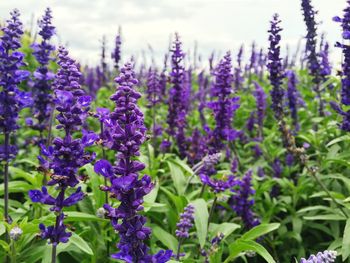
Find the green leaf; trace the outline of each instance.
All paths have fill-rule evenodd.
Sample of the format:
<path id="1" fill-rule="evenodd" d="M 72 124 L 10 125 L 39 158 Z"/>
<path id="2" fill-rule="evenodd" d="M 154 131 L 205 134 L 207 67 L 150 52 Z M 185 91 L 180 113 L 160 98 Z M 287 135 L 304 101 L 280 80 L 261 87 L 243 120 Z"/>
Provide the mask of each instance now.
<path id="1" fill-rule="evenodd" d="M 155 225 L 153 225 L 152 228 L 152 235 L 156 237 L 160 242 L 175 253 L 176 253 L 178 245 L 178 240 L 172 235 L 160 227 Z"/>
<path id="2" fill-rule="evenodd" d="M 346 141 L 350 140 L 350 136 L 349 135 L 345 135 L 340 137 L 339 137 L 332 140 L 328 143 L 327 143 L 326 147 L 328 147 L 332 145 L 342 141 Z"/>
<path id="3" fill-rule="evenodd" d="M 202 249 L 204 247 L 206 240 L 208 223 L 208 219 L 209 215 L 206 201 L 203 199 L 198 199 L 192 202 L 191 202 L 195 208 L 194 215 L 194 220 L 197 232 L 197 236 L 199 240 L 199 243 Z"/>
<path id="4" fill-rule="evenodd" d="M 326 220 L 324 221 L 333 220 L 337 221 L 342 220 L 346 220 L 346 218 L 344 216 L 335 214 L 328 214 L 324 215 L 308 216 L 306 216 L 302 217 L 306 220 Z"/>
<path id="5" fill-rule="evenodd" d="M 233 233 L 233 232 L 241 227 L 240 225 L 233 223 L 232 223 L 224 222 L 226 223 L 218 224 L 211 223 L 209 229 L 212 235 L 212 237 L 214 237 L 220 233 L 223 233 L 224 235 L 224 239 L 226 238 Z"/>
<path id="6" fill-rule="evenodd" d="M 70 242 L 80 249 L 82 251 L 88 254 L 89 255 L 93 255 L 93 251 L 92 250 L 86 241 L 79 236 L 73 232 L 71 237 L 70 238 Z"/>
<path id="7" fill-rule="evenodd" d="M 174 163 L 169 161 L 167 161 L 167 163 L 169 167 L 171 176 L 174 183 L 174 185 L 178 194 L 181 195 L 184 193 L 186 183 L 186 179 L 182 170 L 181 167 Z"/>
<path id="8" fill-rule="evenodd" d="M 241 236 L 240 240 L 253 240 L 259 237 L 275 230 L 279 228 L 280 224 L 278 223 L 272 223 L 270 224 L 261 224 L 253 228 Z"/>
<path id="9" fill-rule="evenodd" d="M 350 253 L 350 219 L 348 219 L 346 223 L 346 225 L 344 229 L 344 233 L 343 237 L 342 246 L 341 252 L 343 261 L 345 262 L 345 260 L 349 257 Z"/>
<path id="10" fill-rule="evenodd" d="M 10 181 L 8 185 L 9 193 L 20 193 L 25 192 L 25 193 L 32 189 L 33 189 L 33 187 L 32 185 L 27 183 L 28 182 L 20 181 Z M 0 196 L 4 195 L 4 184 L 0 184 Z"/>
<path id="11" fill-rule="evenodd" d="M 250 250 L 254 251 L 264 258 L 268 263 L 276 263 L 272 256 L 269 253 L 263 246 L 251 240 L 237 240 L 237 241 L 230 245 L 229 248 L 230 253 L 229 257 L 225 260 L 225 263 L 232 262 L 233 259 L 237 257 L 240 253 L 245 251 Z"/>

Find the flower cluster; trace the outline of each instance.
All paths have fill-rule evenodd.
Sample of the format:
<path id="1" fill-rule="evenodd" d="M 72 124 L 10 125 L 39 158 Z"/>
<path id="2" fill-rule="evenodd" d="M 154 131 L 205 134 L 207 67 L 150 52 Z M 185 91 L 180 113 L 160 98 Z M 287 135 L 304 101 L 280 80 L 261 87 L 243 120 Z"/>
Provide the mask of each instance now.
<path id="1" fill-rule="evenodd" d="M 42 146 L 41 156 L 38 157 L 42 165 L 41 170 L 45 170 L 45 175 L 50 173 L 50 179 L 48 186 L 56 185 L 55 189 L 59 191 L 57 197 L 53 197 L 44 185 L 41 190 L 29 190 L 29 196 L 33 202 L 38 202 L 52 206 L 50 210 L 57 213 L 55 226 L 46 226 L 40 223 L 41 237 L 48 240 L 55 246 L 61 242 L 67 242 L 71 234 L 67 232 L 64 223 L 64 216 L 62 209 L 73 205 L 83 199 L 85 195 L 79 186 L 75 192 L 66 197 L 66 190 L 70 187 L 76 186 L 79 183 L 77 173 L 79 168 L 92 161 L 95 156 L 85 152 L 85 147 L 90 146 L 94 143 L 98 136 L 90 132 L 84 132 L 82 139 L 74 139 L 72 134 L 76 131 L 80 131 L 87 114 L 91 100 L 90 96 L 84 96 L 84 92 L 79 85 L 79 81 L 81 74 L 78 69 L 75 61 L 68 56 L 68 52 L 61 46 L 58 51 L 58 63 L 60 67 L 54 82 L 55 94 L 55 102 L 58 113 L 56 118 L 59 123 L 56 128 L 64 131 L 64 138 L 58 137 L 53 140 L 53 145 L 46 148 Z"/>
<path id="2" fill-rule="evenodd" d="M 262 139 L 263 135 L 263 124 L 265 116 L 267 103 L 266 100 L 267 100 L 267 96 L 264 91 L 262 87 L 256 82 L 254 82 L 255 88 L 254 94 L 256 102 L 256 122 L 258 126 L 258 138 L 261 139 Z"/>
<path id="3" fill-rule="evenodd" d="M 215 128 L 212 133 L 212 142 L 211 151 L 217 152 L 223 149 L 225 141 L 231 141 L 235 140 L 238 136 L 239 132 L 232 128 L 231 126 L 234 113 L 239 107 L 239 97 L 232 97 L 233 92 L 232 83 L 233 77 L 232 72 L 231 57 L 230 52 L 227 52 L 223 59 L 221 60 L 214 73 L 215 78 L 215 82 L 212 86 L 211 91 L 211 96 L 217 99 L 207 103 L 209 108 L 213 111 L 216 124 Z"/>
<path id="4" fill-rule="evenodd" d="M 52 17 L 50 8 L 47 8 L 43 17 L 39 22 L 40 29 L 39 34 L 42 37 L 42 41 L 39 43 L 34 43 L 32 46 L 33 50 L 33 54 L 40 65 L 34 73 L 34 83 L 32 89 L 33 96 L 34 100 L 33 110 L 33 114 L 37 121 L 30 126 L 37 130 L 41 133 L 48 128 L 50 117 L 52 113 L 52 82 L 55 76 L 55 74 L 49 70 L 48 65 L 50 60 L 52 60 L 51 53 L 55 50 L 55 46 L 49 43 L 51 38 L 55 33 L 55 27 L 51 23 Z"/>
<path id="5" fill-rule="evenodd" d="M 156 69 L 154 68 L 150 68 L 148 72 L 147 79 L 147 84 L 146 82 L 147 89 L 146 89 L 148 104 L 147 106 L 151 108 L 155 107 L 155 106 L 161 102 L 161 89 L 160 85 L 159 76 Z"/>
<path id="6" fill-rule="evenodd" d="M 284 92 L 281 86 L 283 77 L 284 77 L 281 59 L 280 56 L 280 43 L 281 37 L 280 33 L 282 30 L 279 25 L 280 21 L 278 14 L 275 14 L 271 22 L 271 27 L 268 32 L 270 33 L 269 37 L 270 47 L 269 45 L 268 59 L 269 61 L 267 66 L 270 73 L 269 77 L 272 88 L 271 94 L 272 100 L 272 108 L 274 112 L 275 116 L 277 120 L 281 120 L 283 117 L 283 100 Z"/>
<path id="7" fill-rule="evenodd" d="M 344 43 L 344 44 L 337 42 L 335 46 L 342 48 L 343 54 L 342 72 L 341 89 L 341 103 L 346 106 L 350 106 L 350 45 Z M 343 31 L 342 35 L 344 40 L 350 40 L 350 1 L 347 1 L 348 6 L 344 10 L 344 17 L 342 18 L 338 17 L 334 17 L 333 20 L 337 22 L 341 22 L 341 24 Z M 350 110 L 343 111 L 339 105 L 337 105 L 333 102 L 331 105 L 339 114 L 343 116 L 343 122 L 340 127 L 346 131 L 350 131 Z"/>
<path id="8" fill-rule="evenodd" d="M 16 130 L 18 129 L 17 120 L 19 112 L 24 107 L 29 106 L 32 102 L 28 93 L 23 92 L 18 89 L 18 85 L 29 76 L 29 71 L 19 69 L 26 64 L 23 63 L 24 54 L 16 50 L 21 47 L 20 40 L 23 33 L 22 28 L 22 24 L 19 18 L 20 14 L 18 10 L 16 9 L 11 12 L 11 18 L 6 21 L 6 25 L 2 29 L 2 34 L 0 38 L 0 86 L 2 89 L 0 92 L 0 130 L 4 135 L 8 136 Z M 14 145 L 10 145 L 10 141 L 5 140 L 4 145 L 0 147 L 0 161 L 8 161 L 16 155 L 17 149 Z"/>
<path id="9" fill-rule="evenodd" d="M 134 90 L 134 86 L 138 83 L 131 63 L 127 63 L 121 70 L 120 75 L 115 80 L 118 84 L 118 89 L 110 98 L 116 105 L 114 111 L 110 113 L 104 134 L 104 144 L 117 153 L 117 161 L 114 167 L 106 160 L 99 160 L 94 167 L 95 171 L 110 180 L 112 186 L 105 186 L 100 189 L 110 192 L 111 196 L 117 198 L 120 202 L 119 206 L 115 208 L 107 204 L 104 205 L 107 217 L 110 218 L 112 226 L 119 232 L 120 238 L 118 245 L 119 252 L 112 255 L 113 258 L 130 262 L 167 262 L 173 253 L 170 251 L 160 251 L 154 256 L 148 254 L 149 249 L 145 242 L 150 236 L 152 230 L 144 226 L 146 222 L 146 218 L 138 213 L 142 209 L 143 197 L 151 191 L 154 185 L 151 182 L 151 178 L 147 175 L 140 177 L 138 173 L 144 169 L 145 165 L 134 158 L 140 155 L 140 146 L 144 142 L 146 129 L 144 125 L 144 121 L 143 114 L 137 106 L 137 102 L 141 95 L 140 93 Z"/>
<path id="10" fill-rule="evenodd" d="M 194 211 L 195 209 L 193 205 L 189 204 L 184 208 L 184 212 L 180 214 L 180 219 L 178 223 L 177 224 L 177 229 L 175 233 L 178 238 L 188 238 L 189 236 L 189 231 L 192 227 L 193 225 L 194 215 L 193 217 Z"/>
<path id="11" fill-rule="evenodd" d="M 225 177 L 226 178 L 218 179 L 212 178 L 206 174 L 200 174 L 200 178 L 203 184 L 207 185 L 211 188 L 214 193 L 220 193 L 232 188 L 232 187 L 238 183 L 234 176 L 233 175 Z"/>
<path id="12" fill-rule="evenodd" d="M 288 78 L 288 85 L 286 93 L 287 103 L 288 103 L 288 107 L 294 128 L 295 133 L 296 132 L 300 129 L 298 119 L 298 107 L 304 105 L 304 102 L 298 90 L 297 89 L 297 85 L 298 81 L 296 75 L 294 71 L 290 70 L 286 74 Z"/>
<path id="13" fill-rule="evenodd" d="M 331 263 L 335 262 L 336 256 L 337 256 L 337 252 L 335 251 L 329 250 L 331 251 L 326 250 L 323 252 L 318 252 L 317 255 L 311 255 L 308 259 L 302 258 L 300 261 L 300 263 L 316 263 L 314 262 L 321 263 Z"/>
<path id="14" fill-rule="evenodd" d="M 114 61 L 114 67 L 117 69 L 119 69 L 119 63 L 121 59 L 121 43 L 122 45 L 121 36 L 121 28 L 119 28 L 119 31 L 115 39 L 115 45 L 114 50 L 111 55 L 111 56 Z"/>
<path id="15" fill-rule="evenodd" d="M 229 203 L 234 211 L 235 211 L 237 215 L 241 217 L 247 230 L 261 223 L 255 216 L 251 209 L 254 204 L 254 200 L 250 198 L 255 192 L 251 185 L 252 175 L 252 170 L 249 170 L 244 176 L 238 183 L 239 187 L 238 190 L 231 189 L 233 193 L 234 191 L 234 195 L 230 198 Z"/>
<path id="16" fill-rule="evenodd" d="M 172 86 L 169 93 L 168 106 L 168 114 L 167 119 L 168 129 L 167 131 L 169 135 L 173 137 L 176 141 L 181 157 L 185 157 L 186 149 L 186 142 L 185 129 L 186 125 L 187 103 L 189 99 L 189 93 L 187 92 L 187 88 L 185 84 L 185 71 L 182 63 L 184 56 L 181 46 L 182 44 L 180 40 L 178 35 L 176 33 L 175 38 L 174 45 L 172 49 L 171 63 L 172 69 L 170 74 Z"/>

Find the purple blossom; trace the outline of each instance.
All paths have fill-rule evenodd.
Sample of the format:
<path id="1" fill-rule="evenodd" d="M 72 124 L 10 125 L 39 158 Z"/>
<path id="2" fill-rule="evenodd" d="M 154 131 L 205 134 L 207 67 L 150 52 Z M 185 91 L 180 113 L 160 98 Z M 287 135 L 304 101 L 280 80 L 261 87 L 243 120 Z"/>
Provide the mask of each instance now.
<path id="1" fill-rule="evenodd" d="M 255 88 L 254 94 L 256 101 L 256 116 L 257 114 L 256 122 L 258 126 L 258 138 L 262 138 L 263 136 L 263 124 L 266 112 L 266 108 L 267 104 L 266 99 L 267 101 L 267 96 L 262 87 L 256 82 L 254 82 Z"/>
<path id="2" fill-rule="evenodd" d="M 306 40 L 305 55 L 307 59 L 307 63 L 309 71 L 313 78 L 314 86 L 314 90 L 316 94 L 320 101 L 319 108 L 319 112 L 322 117 L 324 114 L 324 110 L 323 101 L 321 97 L 320 83 L 321 81 L 320 70 L 321 70 L 317 52 L 316 53 L 317 35 L 317 24 L 315 20 L 315 16 L 317 13 L 311 4 L 311 0 L 302 0 L 301 3 L 304 19 L 306 25 L 307 31 Z"/>
<path id="3" fill-rule="evenodd" d="M 111 55 L 111 56 L 114 61 L 114 67 L 117 69 L 119 69 L 119 65 L 121 58 L 121 43 L 122 45 L 121 36 L 121 28 L 119 27 L 118 33 L 115 38 L 115 45 L 114 50 Z"/>
<path id="4" fill-rule="evenodd" d="M 290 70 L 286 74 L 288 78 L 288 87 L 286 93 L 286 95 L 288 106 L 295 132 L 299 131 L 300 128 L 298 118 L 298 107 L 303 105 L 303 101 L 299 92 L 297 89 L 297 84 L 298 82 L 297 77 L 294 71 Z"/>
<path id="5" fill-rule="evenodd" d="M 189 238 L 189 231 L 193 226 L 194 214 L 193 216 L 194 212 L 195 209 L 193 205 L 189 204 L 184 208 L 184 212 L 180 214 L 180 219 L 178 223 L 176 224 L 177 228 L 177 229 L 175 232 L 176 236 L 179 238 Z"/>
<path id="6" fill-rule="evenodd" d="M 119 234 L 120 238 L 118 245 L 119 251 L 111 257 L 127 262 L 166 262 L 171 256 L 171 251 L 161 251 L 154 255 L 149 255 L 149 248 L 145 242 L 150 238 L 151 229 L 145 226 L 146 218 L 138 213 L 142 209 L 143 197 L 151 191 L 153 187 L 150 176 L 146 175 L 140 177 L 139 172 L 146 168 L 144 164 L 134 158 L 140 155 L 140 148 L 145 139 L 146 129 L 144 125 L 144 119 L 143 114 L 137 105 L 137 101 L 141 98 L 141 94 L 133 88 L 138 83 L 131 63 L 128 63 L 121 69 L 119 77 L 115 79 L 118 85 L 117 91 L 110 98 L 116 105 L 114 111 L 110 113 L 105 139 L 105 145 L 116 152 L 117 161 L 113 167 L 107 160 L 99 160 L 95 165 L 95 171 L 109 179 L 111 186 L 103 186 L 101 189 L 105 191 L 109 191 L 111 196 L 119 200 L 120 204 L 116 209 L 107 204 L 103 205 L 106 212 L 106 217 L 110 219 L 112 225 Z"/>
<path id="7" fill-rule="evenodd" d="M 19 69 L 26 64 L 23 62 L 24 54 L 16 50 L 21 47 L 20 40 L 23 33 L 22 28 L 22 24 L 19 18 L 20 14 L 18 10 L 14 9 L 11 13 L 11 18 L 7 20 L 5 25 L 2 29 L 2 34 L 0 37 L 0 85 L 2 89 L 0 92 L 0 132 L 9 138 L 13 132 L 20 128 L 17 124 L 18 114 L 21 109 L 30 105 L 31 101 L 30 96 L 26 93 L 18 89 L 18 85 L 29 76 L 29 71 Z M 16 145 L 11 145 L 11 141 L 5 139 L 4 144 L 0 151 L 0 161 L 5 161 L 7 162 L 16 155 L 17 151 Z"/>
<path id="8" fill-rule="evenodd" d="M 38 23 L 40 28 L 39 35 L 41 35 L 42 39 L 40 43 L 34 43 L 32 46 L 33 50 L 33 55 L 40 64 L 34 73 L 34 83 L 32 89 L 34 103 L 32 111 L 34 116 L 37 120 L 35 124 L 33 122 L 32 128 L 38 130 L 42 136 L 42 132 L 47 129 L 50 124 L 50 118 L 53 109 L 52 82 L 55 76 L 53 72 L 49 70 L 49 62 L 54 59 L 50 56 L 55 49 L 54 45 L 50 44 L 51 39 L 55 33 L 55 27 L 51 23 L 52 18 L 51 11 L 48 7 L 43 17 Z M 45 141 L 42 137 L 41 142 Z"/>
<path id="9" fill-rule="evenodd" d="M 211 188 L 214 193 L 220 193 L 232 188 L 232 187 L 238 183 L 234 176 L 229 176 L 218 179 L 212 178 L 206 174 L 200 174 L 200 178 L 203 184 L 207 185 Z"/>
<path id="10" fill-rule="evenodd" d="M 249 170 L 238 183 L 239 187 L 237 190 L 232 189 L 231 191 L 235 194 L 230 198 L 229 203 L 234 211 L 235 211 L 237 215 L 241 217 L 246 229 L 250 229 L 259 224 L 261 222 L 257 219 L 252 211 L 252 207 L 254 204 L 254 199 L 251 199 L 251 197 L 255 192 L 253 188 L 251 183 L 252 177 L 252 170 Z"/>
<path id="11" fill-rule="evenodd" d="M 270 74 L 269 76 L 270 82 L 272 86 L 271 94 L 272 100 L 272 109 L 274 113 L 277 120 L 281 120 L 283 117 L 283 98 L 284 92 L 282 86 L 281 86 L 284 75 L 280 55 L 280 44 L 281 37 L 280 33 L 282 30 L 279 25 L 280 21 L 278 14 L 274 14 L 273 18 L 271 22 L 271 27 L 268 32 L 270 33 L 269 37 L 270 47 L 269 45 L 268 59 L 269 61 L 267 66 L 269 70 Z"/>
<path id="12" fill-rule="evenodd" d="M 233 77 L 232 73 L 231 56 L 228 51 L 222 60 L 221 60 L 214 73 L 215 78 L 215 82 L 211 89 L 211 95 L 214 101 L 208 102 L 208 107 L 213 111 L 216 124 L 215 128 L 212 134 L 212 151 L 218 152 L 224 148 L 224 142 L 231 141 L 235 140 L 238 136 L 239 132 L 232 128 L 232 121 L 234 113 L 239 107 L 239 97 L 233 97 L 232 78 Z"/>
<path id="13" fill-rule="evenodd" d="M 350 45 L 337 42 L 335 46 L 342 48 L 343 54 L 342 72 L 341 87 L 341 103 L 345 106 L 350 106 Z M 344 10 L 344 18 L 336 17 L 333 20 L 337 22 L 341 22 L 343 33 L 342 35 L 344 40 L 350 40 L 350 1 L 347 1 L 347 6 Z M 341 106 L 336 104 L 335 102 L 331 102 L 331 107 L 335 110 L 341 115 L 343 116 L 343 121 L 339 128 L 346 131 L 350 131 L 350 110 L 342 110 Z"/>
<path id="14" fill-rule="evenodd" d="M 84 96 L 84 92 L 79 85 L 79 79 L 81 75 L 74 60 L 69 57 L 67 51 L 61 46 L 58 51 L 58 63 L 60 67 L 55 79 L 54 84 L 56 99 L 55 97 L 56 110 L 59 112 L 56 118 L 59 123 L 56 127 L 64 131 L 64 138 L 57 137 L 52 141 L 53 145 L 47 148 L 42 145 L 41 155 L 39 158 L 43 170 L 51 175 L 48 186 L 56 185 L 56 188 L 59 192 L 56 198 L 50 195 L 46 187 L 42 187 L 42 190 L 29 190 L 29 196 L 33 202 L 38 202 L 52 206 L 50 210 L 58 213 L 56 217 L 56 222 L 54 226 L 45 227 L 42 223 L 39 227 L 41 231 L 41 237 L 48 240 L 55 246 L 60 242 L 67 242 L 71 234 L 66 232 L 66 228 L 64 225 L 64 215 L 61 209 L 74 205 L 85 197 L 79 186 L 76 191 L 65 198 L 66 190 L 70 187 L 74 188 L 78 183 L 77 173 L 79 168 L 90 162 L 95 156 L 85 152 L 85 147 L 90 146 L 97 138 L 95 134 L 91 132 L 83 132 L 83 139 L 74 139 L 72 135 L 76 131 L 80 131 L 87 114 L 91 100 L 89 96 Z"/>
<path id="15" fill-rule="evenodd" d="M 240 90 L 242 88 L 244 80 L 242 69 L 242 59 L 243 55 L 244 47 L 242 44 L 237 55 L 237 65 L 234 69 L 234 86 L 236 90 Z"/>
<path id="16" fill-rule="evenodd" d="M 337 256 L 337 252 L 335 251 L 329 250 L 331 251 L 326 250 L 322 252 L 318 252 L 317 255 L 311 255 L 308 259 L 302 258 L 300 261 L 300 263 L 315 263 L 313 262 L 322 263 L 330 263 L 335 262 L 336 256 Z"/>

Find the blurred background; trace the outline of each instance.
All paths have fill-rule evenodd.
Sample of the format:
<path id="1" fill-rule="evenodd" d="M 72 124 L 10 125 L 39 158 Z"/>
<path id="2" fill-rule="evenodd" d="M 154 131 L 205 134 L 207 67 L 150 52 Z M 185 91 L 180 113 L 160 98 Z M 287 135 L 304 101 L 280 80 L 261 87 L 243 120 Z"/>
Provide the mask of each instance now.
<path id="1" fill-rule="evenodd" d="M 128 59 L 132 54 L 136 54 L 136 59 L 145 59 L 144 53 L 148 54 L 146 60 L 149 59 L 149 51 L 153 52 L 154 57 L 157 62 L 161 64 L 162 56 L 168 48 L 171 36 L 174 32 L 178 31 L 184 44 L 184 50 L 193 50 L 197 41 L 198 51 L 205 61 L 214 49 L 218 56 L 227 50 L 231 50 L 236 54 L 240 45 L 243 43 L 247 52 L 254 40 L 258 47 L 267 47 L 267 30 L 273 13 L 278 12 L 282 20 L 282 52 L 286 53 L 287 44 L 291 53 L 295 51 L 299 41 L 306 31 L 301 12 L 299 0 L 154 0 L 97 0 L 93 1 L 81 0 L 0 0 L 0 20 L 6 19 L 13 8 L 18 8 L 22 15 L 22 21 L 27 26 L 33 25 L 35 29 L 37 19 L 41 17 L 46 7 L 51 7 L 54 17 L 53 22 L 57 29 L 56 43 L 67 45 L 74 57 L 84 64 L 94 65 L 99 63 L 102 38 L 105 35 L 108 54 L 112 51 L 115 36 L 121 25 L 123 42 L 122 46 L 123 58 Z M 326 37 L 331 47 L 331 56 L 333 61 L 341 61 L 340 51 L 333 47 L 335 42 L 340 39 L 340 25 L 332 21 L 333 16 L 342 14 L 342 10 L 346 5 L 346 0 L 313 0 L 313 6 L 319 11 L 317 19 L 320 23 L 318 33 L 327 32 Z"/>

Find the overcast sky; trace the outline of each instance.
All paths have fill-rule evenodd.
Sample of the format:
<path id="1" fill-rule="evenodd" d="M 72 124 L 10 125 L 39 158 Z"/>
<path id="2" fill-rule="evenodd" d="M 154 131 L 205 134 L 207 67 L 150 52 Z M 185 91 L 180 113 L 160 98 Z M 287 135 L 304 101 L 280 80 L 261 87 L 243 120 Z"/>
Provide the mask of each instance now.
<path id="1" fill-rule="evenodd" d="M 45 8 L 49 6 L 53 10 L 54 21 L 58 33 L 57 42 L 67 44 L 72 55 L 83 63 L 98 63 L 102 35 L 106 35 L 109 52 L 113 47 L 113 42 L 119 26 L 122 26 L 123 46 L 123 55 L 126 60 L 132 54 L 140 55 L 142 50 L 147 51 L 149 44 L 155 51 L 155 56 L 159 57 L 167 50 L 170 35 L 178 31 L 184 44 L 185 51 L 193 47 L 195 42 L 198 41 L 198 50 L 206 58 L 212 50 L 221 51 L 231 50 L 236 54 L 238 46 L 242 43 L 248 48 L 253 40 L 260 46 L 267 47 L 267 31 L 272 14 L 276 12 L 280 14 L 284 30 L 282 34 L 284 48 L 287 43 L 294 49 L 298 41 L 305 33 L 305 28 L 300 9 L 300 0 L 55 0 L 0 0 L 0 19 L 6 19 L 10 10 L 17 7 L 22 15 L 22 21 L 29 27 L 32 16 L 35 21 L 43 14 Z M 339 24 L 333 22 L 332 17 L 336 15 L 342 15 L 342 11 L 346 5 L 346 0 L 312 0 L 313 4 L 319 12 L 317 19 L 323 23 L 319 25 L 319 32 L 327 32 L 327 38 L 331 44 L 340 39 L 340 29 Z M 339 52 L 335 52 L 332 57 L 337 60 Z"/>

